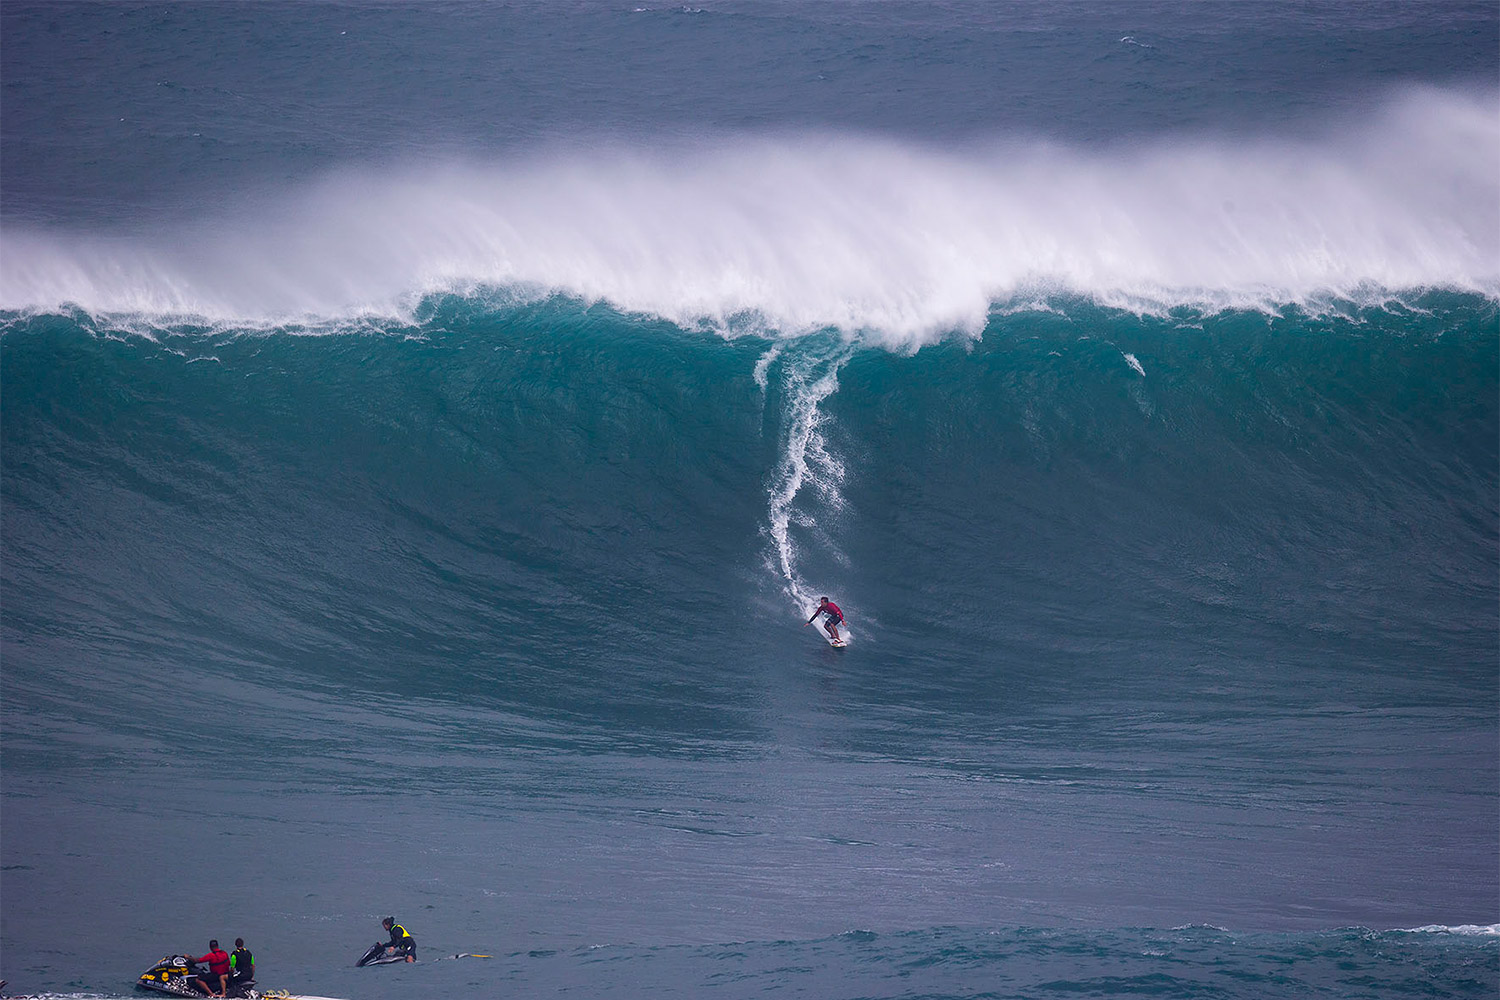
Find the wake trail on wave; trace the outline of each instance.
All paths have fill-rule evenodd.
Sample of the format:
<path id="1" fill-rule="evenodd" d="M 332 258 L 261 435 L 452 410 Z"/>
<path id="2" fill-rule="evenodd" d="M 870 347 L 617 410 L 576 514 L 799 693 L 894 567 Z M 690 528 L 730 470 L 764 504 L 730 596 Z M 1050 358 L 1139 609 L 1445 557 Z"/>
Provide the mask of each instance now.
<path id="1" fill-rule="evenodd" d="M 793 338 L 834 327 L 896 350 L 911 350 L 951 335 L 978 336 L 993 308 L 1063 295 L 1135 311 L 1262 309 L 1342 300 L 1374 305 L 1404 291 L 1442 287 L 1500 297 L 1500 117 L 1495 93 L 1414 88 L 1315 137 L 1178 137 L 1096 148 L 1011 136 L 939 148 L 899 138 L 835 133 L 738 134 L 653 144 L 587 142 L 494 159 L 350 169 L 242 211 L 179 225 L 144 223 L 128 232 L 95 233 L 8 224 L 0 274 L 0 310 L 79 309 L 97 315 L 180 315 L 233 324 L 309 322 L 343 317 L 411 317 L 432 294 L 474 294 L 524 302 L 560 295 L 699 328 Z"/>
<path id="2" fill-rule="evenodd" d="M 768 513 L 765 531 L 771 544 L 766 566 L 777 576 L 785 594 L 802 615 L 818 603 L 814 586 L 797 569 L 802 546 L 820 545 L 842 563 L 843 559 L 831 537 L 819 525 L 818 514 L 836 515 L 845 502 L 840 491 L 846 472 L 843 461 L 832 451 L 821 429 L 827 419 L 819 406 L 838 389 L 838 371 L 854 356 L 855 344 L 843 344 L 827 352 L 811 349 L 785 353 L 781 345 L 773 345 L 757 363 L 755 375 L 763 390 L 767 390 L 773 366 L 779 375 L 783 408 L 779 446 L 780 460 L 767 481 Z M 803 494 L 810 494 L 818 512 L 811 511 Z"/>

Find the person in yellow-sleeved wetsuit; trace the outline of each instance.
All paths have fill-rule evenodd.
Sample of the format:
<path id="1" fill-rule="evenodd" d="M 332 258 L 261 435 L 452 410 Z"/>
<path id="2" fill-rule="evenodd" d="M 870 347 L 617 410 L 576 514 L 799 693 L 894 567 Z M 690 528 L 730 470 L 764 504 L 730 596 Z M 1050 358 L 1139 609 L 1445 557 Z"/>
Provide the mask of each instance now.
<path id="1" fill-rule="evenodd" d="M 382 926 L 390 933 L 390 940 L 386 947 L 394 954 L 402 954 L 408 962 L 415 962 L 415 940 L 401 925 L 395 922 L 393 917 L 387 916 L 382 922 Z"/>

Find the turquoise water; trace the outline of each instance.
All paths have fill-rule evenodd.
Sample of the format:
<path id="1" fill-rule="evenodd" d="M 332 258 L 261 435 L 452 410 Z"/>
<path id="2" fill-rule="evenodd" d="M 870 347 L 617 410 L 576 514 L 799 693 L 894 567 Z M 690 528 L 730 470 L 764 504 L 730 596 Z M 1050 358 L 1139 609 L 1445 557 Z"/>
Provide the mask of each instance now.
<path id="1" fill-rule="evenodd" d="M 120 997 L 162 953 L 245 937 L 265 986 L 325 995 L 866 996 L 1492 996 L 1500 985 L 1498 937 L 1500 371 L 1495 13 L 1486 6 L 1144 6 L 738 5 L 642 10 L 597 7 L 125 6 L 5 5 L 0 288 L 0 975 L 17 991 Z M 423 963 L 352 969 L 391 913 L 418 938 Z M 802 625 L 822 593 L 845 609 L 853 643 L 834 651 Z"/>

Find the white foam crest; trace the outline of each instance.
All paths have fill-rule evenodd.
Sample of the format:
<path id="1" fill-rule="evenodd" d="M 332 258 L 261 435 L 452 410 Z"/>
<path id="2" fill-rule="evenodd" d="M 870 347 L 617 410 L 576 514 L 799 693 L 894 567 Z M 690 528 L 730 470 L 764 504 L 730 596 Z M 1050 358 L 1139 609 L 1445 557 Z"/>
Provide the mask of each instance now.
<path id="1" fill-rule="evenodd" d="M 1018 140 L 937 148 L 884 138 L 823 134 L 721 137 L 690 142 L 557 148 L 505 160 L 345 171 L 283 199 L 172 231 L 141 231 L 108 239 L 8 225 L 0 249 L 0 309 L 49 309 L 71 304 L 97 314 L 185 315 L 230 322 L 316 321 L 359 315 L 407 315 L 420 296 L 436 291 L 499 288 L 524 296 L 561 293 L 687 324 L 742 330 L 749 315 L 760 330 L 792 335 L 835 326 L 899 350 L 984 328 L 991 306 L 1073 293 L 1131 310 L 1255 308 L 1368 297 L 1437 286 L 1500 296 L 1500 122 L 1496 94 L 1413 89 L 1353 122 L 1301 139 L 1180 138 L 1107 149 Z"/>

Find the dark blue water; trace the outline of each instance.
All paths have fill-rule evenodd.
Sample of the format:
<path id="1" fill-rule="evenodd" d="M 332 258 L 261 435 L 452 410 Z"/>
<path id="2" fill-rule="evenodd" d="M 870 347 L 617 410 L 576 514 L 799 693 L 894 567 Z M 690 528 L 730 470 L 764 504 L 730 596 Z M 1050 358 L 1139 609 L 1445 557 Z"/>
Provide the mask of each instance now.
<path id="1" fill-rule="evenodd" d="M 325 995 L 855 996 L 1492 996 L 1500 986 L 1500 215 L 1497 15 L 1490 5 L 717 5 L 635 5 L 31 5 L 0 9 L 0 834 L 0 975 L 16 990 L 119 996 L 163 953 L 246 937 L 265 986 Z M 419 939 L 418 965 L 353 970 L 389 912 Z M 804 622 L 822 593 L 848 614 L 852 645 L 832 650 Z"/>

